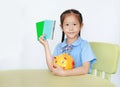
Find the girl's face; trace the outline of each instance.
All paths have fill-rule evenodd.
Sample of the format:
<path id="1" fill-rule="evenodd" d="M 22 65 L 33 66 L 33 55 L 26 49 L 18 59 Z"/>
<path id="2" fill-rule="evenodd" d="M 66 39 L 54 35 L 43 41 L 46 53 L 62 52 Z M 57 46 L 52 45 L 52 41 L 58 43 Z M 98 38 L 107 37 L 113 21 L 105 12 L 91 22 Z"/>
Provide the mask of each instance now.
<path id="1" fill-rule="evenodd" d="M 74 39 L 78 38 L 79 35 L 78 35 L 82 27 L 82 23 L 81 25 L 80 23 L 77 16 L 74 14 L 70 14 L 66 15 L 64 20 L 63 23 L 62 28 L 64 33 L 66 34 L 67 38 Z"/>

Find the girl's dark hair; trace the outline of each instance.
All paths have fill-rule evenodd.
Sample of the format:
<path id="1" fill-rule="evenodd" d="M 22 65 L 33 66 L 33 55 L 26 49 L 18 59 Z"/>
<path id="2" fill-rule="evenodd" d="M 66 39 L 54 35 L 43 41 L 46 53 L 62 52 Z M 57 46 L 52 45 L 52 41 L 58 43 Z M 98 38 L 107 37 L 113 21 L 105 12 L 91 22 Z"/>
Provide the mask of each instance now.
<path id="1" fill-rule="evenodd" d="M 66 15 L 69 14 L 73 13 L 74 14 L 78 17 L 80 23 L 81 25 L 83 21 L 82 14 L 77 10 L 73 9 L 69 9 L 65 11 L 61 14 L 60 19 L 61 25 L 63 28 L 63 23 Z M 65 34 L 66 33 L 62 32 L 62 41 L 61 42 L 65 41 L 64 40 Z M 80 33 L 79 31 L 79 35 L 80 37 Z"/>

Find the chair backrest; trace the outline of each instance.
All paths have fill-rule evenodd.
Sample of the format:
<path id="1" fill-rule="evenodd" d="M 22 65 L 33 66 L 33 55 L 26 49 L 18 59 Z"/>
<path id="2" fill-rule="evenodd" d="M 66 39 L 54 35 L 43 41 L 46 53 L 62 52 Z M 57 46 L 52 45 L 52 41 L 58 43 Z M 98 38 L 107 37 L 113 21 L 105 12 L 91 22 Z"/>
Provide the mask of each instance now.
<path id="1" fill-rule="evenodd" d="M 100 42 L 90 42 L 90 44 L 97 59 L 97 61 L 94 65 L 93 63 L 93 69 L 92 74 L 96 75 L 94 76 L 99 76 L 106 79 L 110 80 L 110 78 L 111 74 L 112 74 L 116 73 L 118 64 L 118 61 L 120 53 L 120 47 L 118 45 L 106 43 Z"/>

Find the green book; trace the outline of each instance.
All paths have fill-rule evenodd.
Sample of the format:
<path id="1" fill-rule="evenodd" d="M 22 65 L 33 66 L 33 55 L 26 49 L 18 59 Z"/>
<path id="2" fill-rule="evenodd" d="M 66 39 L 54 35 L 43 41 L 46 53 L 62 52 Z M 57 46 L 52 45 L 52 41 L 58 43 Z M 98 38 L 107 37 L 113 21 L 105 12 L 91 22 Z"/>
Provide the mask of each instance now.
<path id="1" fill-rule="evenodd" d="M 43 20 L 45 21 L 36 22 L 36 26 L 37 36 L 38 41 L 40 37 L 42 35 L 46 36 L 45 37 L 45 39 L 53 39 L 54 32 L 55 26 L 55 20 Z"/>

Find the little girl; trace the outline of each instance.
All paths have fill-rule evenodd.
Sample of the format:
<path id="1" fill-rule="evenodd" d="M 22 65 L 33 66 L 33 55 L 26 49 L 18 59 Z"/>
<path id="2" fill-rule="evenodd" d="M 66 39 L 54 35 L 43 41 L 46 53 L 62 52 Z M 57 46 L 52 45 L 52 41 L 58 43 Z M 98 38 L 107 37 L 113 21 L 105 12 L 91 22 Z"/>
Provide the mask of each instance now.
<path id="1" fill-rule="evenodd" d="M 65 11 L 61 14 L 60 18 L 62 31 L 63 36 L 62 37 L 62 42 L 57 45 L 54 51 L 53 55 L 51 55 L 51 54 L 47 40 L 44 39 L 44 36 L 41 36 L 40 39 L 41 44 L 43 44 L 45 51 L 46 57 L 46 61 L 49 69 L 54 75 L 63 76 L 79 75 L 84 74 L 91 73 L 92 68 L 92 64 L 96 61 L 96 57 L 95 57 L 91 48 L 88 42 L 84 40 L 80 37 L 80 32 L 83 26 L 83 21 L 82 16 L 80 12 L 74 9 L 69 9 Z M 70 50 L 66 51 L 69 52 L 70 56 L 71 56 L 74 58 L 74 62 L 75 64 L 74 69 L 66 70 L 62 69 L 60 66 L 56 65 L 54 65 L 56 68 L 53 67 L 53 57 L 56 56 L 57 56 L 65 52 L 67 48 L 70 48 Z M 66 37 L 64 40 L 64 35 L 66 35 Z"/>

